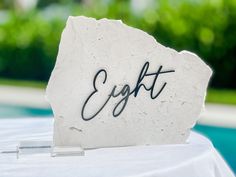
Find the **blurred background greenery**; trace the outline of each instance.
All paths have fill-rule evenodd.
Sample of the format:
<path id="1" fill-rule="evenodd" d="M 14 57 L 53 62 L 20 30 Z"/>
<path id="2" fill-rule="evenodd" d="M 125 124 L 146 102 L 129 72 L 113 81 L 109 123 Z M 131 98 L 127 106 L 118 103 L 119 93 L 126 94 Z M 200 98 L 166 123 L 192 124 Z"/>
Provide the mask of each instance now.
<path id="1" fill-rule="evenodd" d="M 144 30 L 151 34 L 162 44 L 176 49 L 179 51 L 185 49 L 196 53 L 208 63 L 214 70 L 214 75 L 211 83 L 211 87 L 218 88 L 227 88 L 236 89 L 236 0 L 186 0 L 179 1 L 171 0 L 162 0 L 158 1 L 152 0 L 72 0 L 0 0 L 0 77 L 5 78 L 29 80 L 47 81 L 53 68 L 57 53 L 60 36 L 69 15 L 84 15 L 99 18 L 105 18 L 120 19 L 127 24 Z"/>

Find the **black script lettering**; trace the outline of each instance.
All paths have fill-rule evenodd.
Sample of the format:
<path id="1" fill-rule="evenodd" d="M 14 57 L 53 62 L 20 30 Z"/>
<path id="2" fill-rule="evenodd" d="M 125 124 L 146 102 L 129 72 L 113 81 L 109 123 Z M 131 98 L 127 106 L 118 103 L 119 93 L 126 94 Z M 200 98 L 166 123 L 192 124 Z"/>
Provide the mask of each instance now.
<path id="1" fill-rule="evenodd" d="M 146 62 L 143 66 L 141 70 L 136 83 L 135 88 L 131 91 L 130 87 L 128 84 L 124 85 L 122 89 L 118 92 L 116 93 L 117 88 L 116 84 L 112 89 L 111 91 L 108 95 L 106 100 L 100 108 L 93 115 L 89 117 L 85 117 L 85 109 L 88 102 L 91 98 L 93 96 L 98 92 L 98 90 L 96 86 L 96 81 L 99 75 L 100 76 L 103 72 L 104 74 L 104 79 L 102 83 L 103 84 L 105 84 L 107 79 L 107 72 L 103 69 L 99 70 L 96 74 L 93 81 L 93 86 L 94 90 L 89 96 L 83 105 L 81 113 L 82 119 L 86 121 L 90 120 L 97 116 L 107 104 L 111 97 L 115 98 L 120 96 L 121 94 L 122 98 L 118 103 L 117 103 L 112 112 L 113 116 L 117 117 L 122 113 L 126 106 L 128 102 L 129 98 L 129 96 L 134 95 L 132 96 L 137 97 L 140 90 L 142 87 L 143 89 L 150 92 L 150 98 L 152 99 L 156 99 L 161 93 L 168 83 L 164 82 L 160 89 L 155 94 L 155 86 L 159 75 L 162 74 L 168 73 L 175 72 L 175 70 L 170 70 L 162 71 L 163 66 L 159 66 L 159 67 L 156 72 L 152 73 L 148 73 L 149 66 L 149 62 Z M 149 77 L 150 76 L 154 76 L 153 81 L 150 87 L 148 87 L 144 84 L 141 82 L 143 81 L 145 77 Z"/>

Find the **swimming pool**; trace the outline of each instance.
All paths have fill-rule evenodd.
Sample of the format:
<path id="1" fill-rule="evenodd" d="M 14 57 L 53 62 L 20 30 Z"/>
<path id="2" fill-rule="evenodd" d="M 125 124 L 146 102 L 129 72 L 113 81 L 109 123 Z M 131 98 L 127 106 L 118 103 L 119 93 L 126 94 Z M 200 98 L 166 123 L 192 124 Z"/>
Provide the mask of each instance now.
<path id="1" fill-rule="evenodd" d="M 21 106 L 12 105 L 4 104 L 0 104 L 0 118 L 14 118 L 31 117 L 48 117 L 53 115 L 52 110 L 49 108 L 37 108 Z"/>
<path id="2" fill-rule="evenodd" d="M 236 129 L 230 128 L 226 128 L 210 126 L 202 125 L 196 125 L 194 128 L 194 130 L 204 135 L 210 139 L 215 147 L 221 154 L 228 163 L 231 168 L 234 172 L 236 175 Z"/>
<path id="3" fill-rule="evenodd" d="M 202 125 L 195 125 L 194 130 L 208 137 L 212 142 L 217 150 L 220 152 L 234 172 L 235 174 L 236 172 L 236 129 L 226 128 Z M 4 104 L 0 104 L 0 118 L 11 118 L 32 117 L 51 117 L 53 114 L 51 109 L 49 108 L 36 108 L 21 106 L 8 105 Z"/>

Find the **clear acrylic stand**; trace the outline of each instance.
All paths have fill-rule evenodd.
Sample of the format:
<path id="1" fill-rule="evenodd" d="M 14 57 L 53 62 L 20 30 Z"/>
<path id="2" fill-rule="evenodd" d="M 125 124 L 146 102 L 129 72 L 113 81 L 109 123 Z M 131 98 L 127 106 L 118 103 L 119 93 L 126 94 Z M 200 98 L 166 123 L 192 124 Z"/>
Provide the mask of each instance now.
<path id="1" fill-rule="evenodd" d="M 52 141 L 22 141 L 18 143 L 20 144 L 16 147 L 17 158 L 18 158 L 22 155 L 31 154 L 48 153 L 51 153 L 52 145 Z"/>
<path id="2" fill-rule="evenodd" d="M 6 151 L 0 152 L 3 153 L 16 153 L 17 160 L 20 156 L 24 155 L 37 154 L 43 153 L 47 153 L 51 155 L 51 157 L 66 156 L 83 156 L 85 155 L 84 150 L 82 147 L 78 146 L 53 146 L 53 142 L 51 141 L 21 141 L 17 147 L 16 146 L 16 150 Z"/>
<path id="3" fill-rule="evenodd" d="M 51 156 L 53 157 L 60 156 L 83 156 L 85 155 L 84 150 L 82 147 L 78 146 L 56 146 L 52 148 Z"/>

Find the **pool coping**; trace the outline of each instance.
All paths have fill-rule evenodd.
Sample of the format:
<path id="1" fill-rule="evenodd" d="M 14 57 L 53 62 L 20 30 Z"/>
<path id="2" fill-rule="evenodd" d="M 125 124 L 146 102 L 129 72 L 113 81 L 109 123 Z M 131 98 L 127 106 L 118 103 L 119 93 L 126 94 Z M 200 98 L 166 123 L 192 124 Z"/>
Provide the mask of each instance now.
<path id="1" fill-rule="evenodd" d="M 45 93 L 45 89 L 33 88 L 26 87 L 4 86 L 0 85 L 0 104 L 7 104 L 19 106 L 23 106 L 37 108 L 46 108 L 46 109 L 50 108 L 50 104 L 46 101 Z M 200 115 L 200 117 L 198 121 L 199 124 L 208 125 L 218 126 L 223 127 L 236 128 L 236 106 L 232 105 L 214 104 L 210 103 L 206 103 L 205 108 L 205 109 Z"/>

